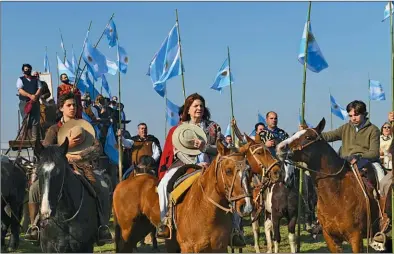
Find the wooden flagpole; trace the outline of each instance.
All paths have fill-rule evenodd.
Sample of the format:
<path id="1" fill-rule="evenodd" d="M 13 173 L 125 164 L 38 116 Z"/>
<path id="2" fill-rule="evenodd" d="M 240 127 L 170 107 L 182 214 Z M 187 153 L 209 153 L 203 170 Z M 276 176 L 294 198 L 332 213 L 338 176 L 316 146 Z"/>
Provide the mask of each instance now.
<path id="1" fill-rule="evenodd" d="M 393 16 L 392 3 L 390 0 L 389 4 L 390 8 L 390 28 L 391 48 L 391 76 L 392 94 L 392 111 L 394 111 L 394 46 L 393 27 Z M 392 187 L 391 200 L 391 204 L 392 214 L 394 214 L 394 178 L 392 178 Z M 392 216 L 392 225 L 394 225 L 394 216 Z M 392 237 L 392 246 L 394 246 L 394 237 Z M 392 122 L 392 130 L 394 127 L 394 122 Z"/>
<path id="2" fill-rule="evenodd" d="M 100 42 L 105 32 L 105 29 L 104 29 L 101 35 L 98 40 L 94 46 L 94 48 L 96 48 Z M 76 83 L 77 85 L 77 80 L 78 82 L 82 75 L 82 74 L 86 67 L 86 65 L 87 67 L 86 62 L 79 76 L 77 77 L 76 78 Z M 78 64 L 78 71 L 79 69 L 79 64 L 80 64 L 84 49 L 85 45 L 85 42 L 84 42 L 82 51 L 81 52 L 81 53 Z M 109 20 L 107 24 L 113 19 L 114 15 L 114 13 L 113 13 Z M 92 21 L 91 21 L 88 29 L 88 33 L 90 30 L 90 29 Z"/>
<path id="3" fill-rule="evenodd" d="M 307 16 L 306 35 L 306 40 L 304 52 L 304 65 L 303 76 L 302 97 L 302 101 L 301 114 L 302 122 L 305 122 L 305 96 L 307 72 L 307 66 L 308 48 L 309 30 L 310 22 L 311 2 L 310 0 L 309 4 Z M 298 217 L 297 238 L 297 252 L 300 252 L 301 246 L 300 238 L 301 230 L 301 224 L 300 217 L 301 211 L 302 195 L 303 175 L 303 171 L 300 167 L 299 170 L 299 189 L 298 210 Z"/>
<path id="4" fill-rule="evenodd" d="M 230 85 L 229 83 L 230 89 L 230 93 L 231 111 L 231 119 L 235 118 L 234 117 L 233 102 L 232 84 L 231 75 L 231 70 L 230 55 L 230 51 L 229 46 L 227 46 L 228 52 L 228 64 L 229 68 L 228 72 L 229 78 Z M 231 126 L 231 133 L 233 142 L 235 142 L 235 134 L 233 126 Z"/>
<path id="5" fill-rule="evenodd" d="M 181 42 L 180 29 L 178 17 L 178 12 L 176 8 L 175 13 L 176 11 L 176 21 L 178 36 L 178 41 L 180 53 L 180 60 L 181 68 L 182 86 L 183 94 L 185 101 L 186 99 L 185 85 L 184 78 L 184 73 L 183 64 L 182 51 Z"/>

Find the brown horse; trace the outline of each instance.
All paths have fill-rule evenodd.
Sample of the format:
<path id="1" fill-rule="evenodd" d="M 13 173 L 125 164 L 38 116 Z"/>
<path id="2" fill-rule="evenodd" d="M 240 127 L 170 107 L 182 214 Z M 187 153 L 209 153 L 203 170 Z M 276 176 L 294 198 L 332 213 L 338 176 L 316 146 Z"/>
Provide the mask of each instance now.
<path id="1" fill-rule="evenodd" d="M 331 252 L 342 252 L 341 246 L 343 241 L 349 242 L 353 252 L 362 252 L 363 246 L 363 239 L 367 234 L 368 229 L 373 232 L 377 232 L 377 223 L 372 223 L 378 221 L 378 205 L 373 197 L 372 188 L 366 188 L 370 206 L 367 205 L 367 201 L 360 184 L 356 177 L 353 173 L 349 163 L 339 157 L 334 150 L 320 135 L 326 125 L 324 117 L 316 128 L 311 128 L 299 131 L 291 137 L 281 143 L 277 147 L 277 153 L 280 159 L 290 158 L 296 162 L 303 162 L 307 164 L 307 168 L 311 171 L 312 178 L 317 189 L 318 200 L 317 207 L 317 212 L 319 221 L 323 229 L 323 235 Z M 367 223 L 368 216 L 371 222 Z M 370 217 L 368 215 L 368 210 L 370 210 Z"/>
<path id="2" fill-rule="evenodd" d="M 177 229 L 173 228 L 173 238 L 166 242 L 167 252 L 174 252 L 179 251 L 186 252 L 225 252 L 229 243 L 232 226 L 230 212 L 236 212 L 242 216 L 246 216 L 251 213 L 252 207 L 250 199 L 249 185 L 250 177 L 244 153 L 232 153 L 219 141 L 217 141 L 218 154 L 211 164 L 192 185 L 181 202 L 175 208 L 175 224 Z M 131 252 L 138 241 L 138 235 L 149 224 L 157 225 L 160 221 L 160 212 L 158 198 L 156 191 L 157 178 L 146 175 L 140 175 L 126 180 L 119 184 L 114 193 L 114 213 L 116 220 L 115 240 L 117 252 Z M 227 208 L 228 204 L 235 201 L 235 209 Z M 145 220 L 139 219 L 145 217 Z"/>

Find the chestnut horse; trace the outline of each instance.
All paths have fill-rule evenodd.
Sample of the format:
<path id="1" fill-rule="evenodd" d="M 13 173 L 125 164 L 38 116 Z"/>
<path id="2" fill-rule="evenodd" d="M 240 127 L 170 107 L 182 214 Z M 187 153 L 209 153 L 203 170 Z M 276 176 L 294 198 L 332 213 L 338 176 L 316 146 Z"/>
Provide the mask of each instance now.
<path id="1" fill-rule="evenodd" d="M 365 188 L 369 199 L 370 206 L 368 207 L 366 198 L 361 187 L 350 166 L 345 160 L 341 159 L 330 145 L 320 136 L 325 126 L 325 121 L 324 117 L 316 128 L 311 128 L 299 131 L 291 137 L 277 145 L 277 153 L 280 159 L 290 158 L 296 162 L 303 162 L 307 164 L 307 168 L 311 173 L 314 184 L 316 186 L 318 198 L 317 209 L 318 219 L 323 229 L 323 235 L 326 241 L 328 247 L 331 252 L 342 252 L 341 246 L 343 241 L 349 242 L 353 252 L 362 252 L 363 246 L 363 239 L 367 234 L 368 229 L 373 232 L 377 232 L 378 216 L 379 209 L 376 202 L 373 197 L 372 188 Z M 367 223 L 368 213 L 368 208 L 370 208 L 370 224 Z"/>
<path id="2" fill-rule="evenodd" d="M 175 227 L 172 232 L 173 238 L 166 242 L 167 252 L 226 252 L 229 243 L 232 226 L 232 220 L 230 212 L 236 212 L 241 216 L 248 216 L 252 210 L 249 187 L 249 172 L 244 153 L 231 153 L 218 139 L 217 144 L 218 154 L 210 165 L 193 184 L 185 195 L 182 201 L 175 208 Z M 138 241 L 138 234 L 148 225 L 152 224 L 157 226 L 160 221 L 160 212 L 158 198 L 156 191 L 157 178 L 146 175 L 140 175 L 121 182 L 115 190 L 113 204 L 116 221 L 115 239 L 117 252 L 131 252 Z M 226 207 L 235 201 L 235 208 Z M 139 219 L 143 217 L 148 220 Z M 140 222 L 139 226 L 136 222 Z"/>

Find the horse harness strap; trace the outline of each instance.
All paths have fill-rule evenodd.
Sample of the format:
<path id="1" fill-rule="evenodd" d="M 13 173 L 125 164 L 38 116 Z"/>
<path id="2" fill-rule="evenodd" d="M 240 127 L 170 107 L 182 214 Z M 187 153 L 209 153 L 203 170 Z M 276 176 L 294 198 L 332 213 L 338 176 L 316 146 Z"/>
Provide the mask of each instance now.
<path id="1" fill-rule="evenodd" d="M 317 137 L 316 139 L 312 140 L 309 142 L 305 144 L 302 144 L 293 150 L 302 150 L 312 144 L 318 141 L 323 140 L 322 136 L 314 129 L 312 128 L 309 129 L 312 130 L 316 133 Z"/>
<path id="2" fill-rule="evenodd" d="M 278 160 L 274 160 L 274 162 L 270 165 L 267 167 L 259 160 L 258 159 L 255 154 L 257 150 L 263 149 L 265 153 L 265 151 L 264 146 L 260 144 L 256 144 L 258 145 L 254 145 L 250 147 L 249 146 L 249 151 L 250 151 L 253 157 L 261 169 L 262 171 L 262 176 L 265 177 L 265 175 L 269 173 L 272 168 L 276 165 L 279 165 L 280 167 L 280 164 Z M 252 147 L 254 148 L 255 146 L 259 146 L 253 150 L 252 151 Z"/>
<path id="3" fill-rule="evenodd" d="M 235 163 L 235 167 L 236 171 L 234 174 L 229 191 L 224 179 L 223 170 L 221 170 L 221 173 L 222 179 L 226 193 L 226 198 L 231 204 L 231 201 L 235 201 L 246 197 L 250 197 L 251 196 L 249 193 L 241 195 L 234 197 L 231 196 L 233 190 L 236 177 L 239 171 L 243 172 L 243 168 L 247 167 L 246 166 L 246 160 L 244 159 L 241 161 L 237 161 L 233 159 L 229 156 L 224 156 L 218 155 L 215 164 L 215 184 L 217 184 L 218 183 L 217 178 L 217 170 L 220 163 L 225 159 L 230 159 L 234 161 Z M 201 183 L 201 178 L 199 178 L 198 184 L 199 184 L 204 195 L 207 199 L 210 202 L 222 210 L 227 213 L 231 212 L 232 213 L 233 212 L 233 208 L 230 204 L 230 208 L 226 208 L 219 204 L 207 195 Z"/>
<path id="4" fill-rule="evenodd" d="M 355 176 L 357 181 L 361 188 L 366 201 L 367 217 L 367 238 L 368 242 L 367 247 L 367 253 L 368 251 L 369 242 L 370 243 L 372 242 L 371 239 L 372 238 L 371 233 L 371 209 L 368 195 L 367 194 L 366 189 L 362 181 L 362 178 L 360 174 L 356 164 L 352 164 L 354 165 L 351 165 L 352 170 Z"/>

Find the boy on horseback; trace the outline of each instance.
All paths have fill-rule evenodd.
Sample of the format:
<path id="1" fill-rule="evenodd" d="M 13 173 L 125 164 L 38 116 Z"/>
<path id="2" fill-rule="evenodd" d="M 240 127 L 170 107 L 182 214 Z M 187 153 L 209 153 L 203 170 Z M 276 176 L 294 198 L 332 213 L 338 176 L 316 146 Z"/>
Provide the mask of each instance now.
<path id="1" fill-rule="evenodd" d="M 366 104 L 358 99 L 348 104 L 346 108 L 350 121 L 335 130 L 323 133 L 322 136 L 327 142 L 331 142 L 341 140 L 342 144 L 341 152 L 340 156 L 348 161 L 353 165 L 356 165 L 361 174 L 367 177 L 369 181 L 373 183 L 375 180 L 375 176 L 370 176 L 367 170 L 371 164 L 377 176 L 379 183 L 386 174 L 379 163 L 380 132 L 379 128 L 370 122 L 369 118 L 367 117 Z M 378 192 L 375 197 L 381 209 L 386 199 Z M 388 222 L 388 219 L 383 217 L 380 223 L 380 229 L 383 233 Z M 375 241 L 382 242 L 381 239 L 374 237 Z M 378 186 L 374 186 L 375 190 Z"/>
<path id="2" fill-rule="evenodd" d="M 83 122 L 79 123 L 79 127 L 70 129 L 68 137 L 69 139 L 69 152 L 66 156 L 71 166 L 77 174 L 82 170 L 87 178 L 92 182 L 95 181 L 93 173 L 97 160 L 101 153 L 102 148 L 98 140 L 94 139 L 92 144 L 86 144 L 87 140 L 83 132 L 85 132 L 84 125 L 87 125 L 87 129 L 89 123 L 83 120 L 78 120 Z M 61 138 L 58 134 L 62 127 L 68 122 L 75 119 L 76 107 L 75 95 L 71 93 L 60 96 L 58 103 L 59 109 L 62 113 L 62 119 L 57 123 L 49 128 L 43 143 L 44 146 L 58 144 L 58 139 Z M 29 209 L 31 225 L 30 231 L 27 232 L 26 237 L 27 240 L 37 241 L 39 237 L 38 234 L 38 228 L 36 225 L 36 217 L 38 213 L 40 202 L 39 184 L 37 180 L 31 186 L 29 196 Z M 96 195 L 96 206 L 99 219 L 98 238 L 97 243 L 99 246 L 112 241 L 112 236 L 107 225 L 108 223 L 108 219 L 104 217 L 99 198 L 99 195 Z M 97 188 L 96 193 L 101 192 Z M 97 187 L 94 183 L 93 188 Z"/>

